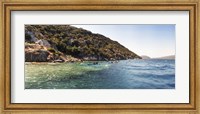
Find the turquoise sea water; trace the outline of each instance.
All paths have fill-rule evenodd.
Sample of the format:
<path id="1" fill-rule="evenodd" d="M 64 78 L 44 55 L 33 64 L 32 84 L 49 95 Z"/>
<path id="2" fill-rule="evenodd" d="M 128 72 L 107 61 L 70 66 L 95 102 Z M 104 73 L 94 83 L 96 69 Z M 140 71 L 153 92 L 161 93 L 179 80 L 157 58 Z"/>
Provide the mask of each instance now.
<path id="1" fill-rule="evenodd" d="M 94 64 L 94 62 L 86 62 L 64 63 L 48 63 L 34 64 L 26 63 L 25 68 L 25 89 L 175 89 L 175 60 L 161 60 L 155 59 L 147 60 L 143 60 L 137 59 L 139 60 L 122 60 L 118 62 L 110 63 L 112 62 L 98 62 L 98 64 Z"/>

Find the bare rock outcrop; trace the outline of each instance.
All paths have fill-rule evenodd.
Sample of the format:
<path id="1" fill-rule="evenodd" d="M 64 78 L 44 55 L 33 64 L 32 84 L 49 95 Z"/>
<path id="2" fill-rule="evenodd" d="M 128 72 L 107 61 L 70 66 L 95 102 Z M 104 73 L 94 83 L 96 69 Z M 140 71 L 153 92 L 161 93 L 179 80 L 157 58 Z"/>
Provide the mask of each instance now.
<path id="1" fill-rule="evenodd" d="M 82 60 L 69 56 L 67 56 L 60 52 L 54 50 L 53 52 L 51 47 L 50 49 L 46 47 L 39 44 L 27 44 L 26 42 L 25 47 L 25 62 L 71 62 L 80 61 Z"/>
<path id="2" fill-rule="evenodd" d="M 38 40 L 34 43 L 41 45 L 42 46 L 46 46 L 44 47 L 50 48 L 51 46 L 47 40 L 41 39 L 39 40 Z"/>
<path id="3" fill-rule="evenodd" d="M 36 50 L 31 50 L 25 51 L 25 61 L 28 62 L 46 62 L 49 60 L 47 59 L 50 53 L 46 50 L 42 49 L 38 49 Z"/>

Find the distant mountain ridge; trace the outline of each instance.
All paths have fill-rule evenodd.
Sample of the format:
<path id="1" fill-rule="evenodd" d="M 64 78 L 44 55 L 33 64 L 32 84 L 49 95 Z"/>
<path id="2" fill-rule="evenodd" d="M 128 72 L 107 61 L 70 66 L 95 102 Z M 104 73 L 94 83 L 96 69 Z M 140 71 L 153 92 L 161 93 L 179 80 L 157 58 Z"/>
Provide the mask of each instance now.
<path id="1" fill-rule="evenodd" d="M 141 57 L 136 54 L 125 47 L 116 41 L 111 40 L 111 39 L 100 34 L 95 34 L 90 31 L 81 28 L 77 28 L 69 25 L 25 25 L 25 57 L 26 55 L 25 61 L 30 62 L 37 62 L 60 61 L 80 61 L 85 60 L 94 61 L 117 60 L 136 59 L 141 59 Z"/>
<path id="2" fill-rule="evenodd" d="M 170 56 L 159 57 L 154 59 L 175 59 L 175 55 L 168 55 Z"/>
<path id="3" fill-rule="evenodd" d="M 141 59 L 151 59 L 149 56 L 143 55 L 139 57 L 143 58 Z"/>

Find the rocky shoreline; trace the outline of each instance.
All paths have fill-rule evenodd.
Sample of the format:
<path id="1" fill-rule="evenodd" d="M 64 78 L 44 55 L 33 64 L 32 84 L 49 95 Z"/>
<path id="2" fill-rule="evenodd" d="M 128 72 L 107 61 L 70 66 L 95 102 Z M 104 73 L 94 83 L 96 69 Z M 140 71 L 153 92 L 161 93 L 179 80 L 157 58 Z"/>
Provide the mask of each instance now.
<path id="1" fill-rule="evenodd" d="M 56 63 L 71 62 L 75 62 L 92 61 L 119 61 L 117 60 L 113 58 L 111 58 L 110 60 L 104 59 L 106 60 L 98 60 L 98 58 L 94 56 L 89 56 L 82 58 L 83 59 L 73 57 L 69 55 L 66 55 L 61 52 L 51 48 L 49 48 L 43 45 L 41 45 L 37 43 L 26 43 L 25 46 L 25 62 L 45 62 Z"/>
<path id="2" fill-rule="evenodd" d="M 76 58 L 75 58 L 71 56 L 67 56 L 64 54 L 58 51 L 54 50 L 51 49 L 53 48 L 48 48 L 44 46 L 37 44 L 30 44 L 26 43 L 25 46 L 25 62 L 72 62 L 79 61 L 79 62 L 83 60 Z"/>

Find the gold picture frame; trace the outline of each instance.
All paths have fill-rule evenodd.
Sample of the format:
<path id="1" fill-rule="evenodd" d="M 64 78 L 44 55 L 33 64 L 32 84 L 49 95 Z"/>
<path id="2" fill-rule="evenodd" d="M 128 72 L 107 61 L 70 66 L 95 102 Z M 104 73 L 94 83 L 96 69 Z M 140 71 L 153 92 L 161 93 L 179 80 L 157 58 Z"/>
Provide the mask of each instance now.
<path id="1" fill-rule="evenodd" d="M 198 10 L 199 12 L 198 6 L 200 3 L 198 0 L 186 0 L 182 1 L 176 0 L 172 2 L 171 0 L 150 0 L 152 1 L 144 0 L 135 0 L 125 1 L 121 0 L 111 1 L 98 0 L 90 1 L 88 0 L 80 1 L 60 0 L 59 2 L 55 2 L 52 0 L 42 0 L 39 2 L 32 0 L 24 1 L 26 0 L 3 0 L 1 3 L 1 37 L 0 47 L 1 51 L 1 72 L 0 81 L 1 89 L 0 94 L 1 98 L 0 102 L 1 102 L 0 108 L 1 112 L 6 114 L 25 113 L 29 112 L 31 113 L 66 113 L 64 112 L 73 113 L 113 113 L 113 112 L 122 114 L 127 113 L 133 113 L 142 114 L 147 113 L 149 114 L 157 112 L 158 114 L 163 113 L 174 113 L 195 114 L 199 113 L 200 106 L 198 102 L 200 102 L 199 97 L 199 58 L 199 52 L 198 52 L 200 48 L 198 40 L 200 29 L 196 27 L 199 25 Z M 89 11 L 91 10 L 96 11 L 103 10 L 108 11 L 106 10 L 124 11 L 131 10 L 138 11 L 136 10 L 145 11 L 189 11 L 190 25 L 190 63 L 190 90 L 189 94 L 190 98 L 190 103 L 178 103 L 176 104 L 172 103 L 166 104 L 162 103 L 156 103 L 140 104 L 136 103 L 128 104 L 58 104 L 60 103 L 52 104 L 43 103 L 45 104 L 18 103 L 16 104 L 11 103 L 11 42 L 11 11 L 23 11 L 25 10 L 51 11 L 58 10 L 74 10 Z M 150 110 L 152 112 L 146 112 Z"/>

